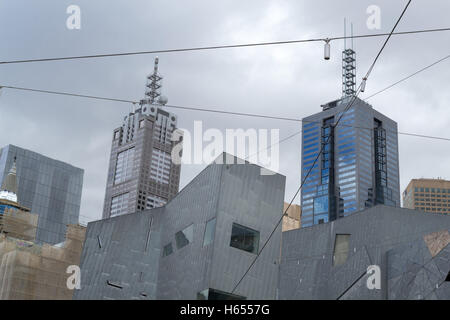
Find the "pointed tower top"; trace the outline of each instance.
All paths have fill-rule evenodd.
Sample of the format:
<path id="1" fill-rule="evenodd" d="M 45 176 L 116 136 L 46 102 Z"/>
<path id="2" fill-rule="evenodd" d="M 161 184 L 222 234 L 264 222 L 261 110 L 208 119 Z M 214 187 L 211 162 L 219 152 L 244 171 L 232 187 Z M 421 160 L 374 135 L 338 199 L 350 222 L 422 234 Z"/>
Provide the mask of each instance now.
<path id="1" fill-rule="evenodd" d="M 154 63 L 154 68 L 153 73 L 147 76 L 147 81 L 145 94 L 148 98 L 141 100 L 140 104 L 154 104 L 163 105 L 167 104 L 168 99 L 164 96 L 161 95 L 162 80 L 163 78 L 159 73 L 158 69 L 159 63 L 159 59 L 160 58 L 156 57 Z"/>
<path id="2" fill-rule="evenodd" d="M 353 96 L 356 92 L 356 54 L 353 48 L 353 24 L 351 24 L 351 48 L 347 48 L 347 40 L 346 42 L 347 34 L 346 30 L 347 24 L 346 19 L 344 19 L 344 49 L 342 53 L 342 97 Z"/>
<path id="3" fill-rule="evenodd" d="M 4 199 L 9 200 L 15 202 L 17 202 L 17 183 L 16 170 L 17 172 L 16 165 L 16 158 L 15 156 L 13 164 L 8 174 L 4 180 L 1 186 L 0 193 L 0 199 Z"/>

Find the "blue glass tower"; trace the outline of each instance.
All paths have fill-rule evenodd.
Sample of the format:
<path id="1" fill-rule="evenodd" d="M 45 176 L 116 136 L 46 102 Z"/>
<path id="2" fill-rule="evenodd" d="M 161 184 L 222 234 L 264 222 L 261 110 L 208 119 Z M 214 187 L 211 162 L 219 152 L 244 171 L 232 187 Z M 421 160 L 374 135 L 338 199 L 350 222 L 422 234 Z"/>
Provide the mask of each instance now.
<path id="1" fill-rule="evenodd" d="M 302 227 L 310 226 L 314 224 L 325 223 L 377 204 L 384 204 L 394 206 L 400 206 L 400 198 L 397 123 L 373 109 L 371 105 L 359 99 L 355 101 L 350 109 L 343 115 L 351 97 L 345 97 L 322 106 L 323 111 L 303 119 L 302 156 L 302 181 L 308 175 L 302 190 L 301 202 L 302 208 Z M 341 122 L 335 124 L 342 115 Z"/>

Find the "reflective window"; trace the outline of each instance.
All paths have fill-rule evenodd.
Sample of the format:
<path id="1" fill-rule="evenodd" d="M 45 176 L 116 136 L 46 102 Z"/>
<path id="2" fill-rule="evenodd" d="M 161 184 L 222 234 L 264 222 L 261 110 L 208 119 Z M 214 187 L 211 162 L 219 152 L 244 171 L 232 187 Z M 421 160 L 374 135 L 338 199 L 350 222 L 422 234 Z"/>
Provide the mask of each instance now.
<path id="1" fill-rule="evenodd" d="M 314 224 L 318 224 L 327 223 L 329 220 L 328 214 L 322 214 L 320 215 L 314 215 Z"/>
<path id="2" fill-rule="evenodd" d="M 317 141 L 318 139 L 318 137 L 312 137 L 314 138 L 307 139 L 303 141 L 303 144 L 307 144 L 313 142 L 313 141 Z"/>
<path id="3" fill-rule="evenodd" d="M 355 173 L 354 169 L 353 171 L 349 171 L 341 174 L 339 174 L 339 177 L 340 179 L 344 177 L 354 175 Z"/>
<path id="4" fill-rule="evenodd" d="M 353 135 L 355 135 L 355 133 L 354 129 L 353 129 L 349 127 L 348 128 L 340 130 L 338 136 L 339 138 L 348 136 Z"/>
<path id="5" fill-rule="evenodd" d="M 311 137 L 316 136 L 318 135 L 318 131 L 316 132 L 314 132 L 303 136 L 304 139 L 307 138 Z"/>
<path id="6" fill-rule="evenodd" d="M 170 243 L 166 245 L 163 247 L 163 251 L 162 256 L 165 257 L 173 253 L 173 249 L 171 241 Z"/>
<path id="7" fill-rule="evenodd" d="M 348 257 L 349 251 L 349 245 L 350 235 L 348 234 L 336 234 L 335 241 L 335 243 L 333 255 L 333 265 L 336 266 L 341 265 L 345 263 Z"/>
<path id="8" fill-rule="evenodd" d="M 339 186 L 341 187 L 341 189 L 347 188 L 354 187 L 356 186 L 356 183 L 354 182 L 352 183 L 351 183 Z"/>
<path id="9" fill-rule="evenodd" d="M 343 144 L 339 146 L 338 145 L 338 149 L 343 149 L 354 146 L 355 144 L 355 142 L 351 142 L 349 143 Z"/>
<path id="10" fill-rule="evenodd" d="M 312 187 L 314 188 L 304 189 L 303 192 L 306 193 L 315 192 L 316 191 L 316 187 Z"/>
<path id="11" fill-rule="evenodd" d="M 125 181 L 131 178 L 132 176 L 132 172 L 134 161 L 134 148 L 130 148 L 130 149 L 118 153 L 117 158 L 114 180 L 114 184 L 117 184 Z"/>
<path id="12" fill-rule="evenodd" d="M 171 159 L 171 154 L 154 148 L 152 151 L 152 155 L 151 168 L 150 177 L 155 180 L 161 183 L 168 184 L 169 182 L 170 172 L 172 160 Z"/>
<path id="13" fill-rule="evenodd" d="M 314 152 L 318 151 L 318 148 L 313 148 L 315 149 L 311 149 L 309 150 L 304 152 L 304 155 Z"/>
<path id="14" fill-rule="evenodd" d="M 206 223 L 204 238 L 203 242 L 203 246 L 207 246 L 208 245 L 214 241 L 215 231 L 216 222 L 216 218 L 214 218 L 210 220 Z"/>
<path id="15" fill-rule="evenodd" d="M 341 179 L 339 180 L 340 184 L 342 184 L 353 181 L 357 178 L 355 177 L 349 177 L 351 178 Z"/>
<path id="16" fill-rule="evenodd" d="M 355 150 L 355 148 L 350 148 L 348 149 L 339 151 L 339 154 L 344 154 L 352 152 L 356 151 Z"/>
<path id="17" fill-rule="evenodd" d="M 307 172 L 309 171 L 306 171 L 312 168 L 317 168 L 318 166 L 317 162 L 316 164 L 303 167 L 303 168 L 305 171 L 304 175 L 306 175 Z"/>
<path id="18" fill-rule="evenodd" d="M 340 192 L 341 197 L 342 196 L 354 193 L 356 192 L 356 189 L 352 188 L 354 189 L 350 189 Z"/>
<path id="19" fill-rule="evenodd" d="M 190 225 L 181 231 L 177 232 L 175 235 L 175 237 L 177 249 L 180 249 L 192 242 L 193 238 L 193 224 Z"/>
<path id="20" fill-rule="evenodd" d="M 306 165 L 314 163 L 316 160 L 317 159 L 312 159 L 312 160 L 304 162 L 303 165 Z"/>
<path id="21" fill-rule="evenodd" d="M 344 213 L 350 213 L 356 211 L 356 207 L 348 207 L 344 209 Z"/>
<path id="22" fill-rule="evenodd" d="M 127 213 L 128 207 L 129 193 L 125 193 L 120 195 L 112 197 L 111 204 L 111 206 L 110 217 L 112 217 L 120 215 Z"/>
<path id="23" fill-rule="evenodd" d="M 257 254 L 259 247 L 259 241 L 260 235 L 259 231 L 254 230 L 238 224 L 233 223 L 232 227 L 232 231 L 230 243 L 230 246 L 239 249 L 252 253 Z"/>
<path id="24" fill-rule="evenodd" d="M 303 128 L 308 128 L 317 124 L 318 123 L 317 121 L 313 121 L 309 122 L 304 121 L 305 125 L 304 123 Z"/>
<path id="25" fill-rule="evenodd" d="M 338 172 L 343 172 L 349 170 L 355 169 L 356 167 L 355 165 L 351 165 L 351 166 L 340 168 L 339 168 Z"/>
<path id="26" fill-rule="evenodd" d="M 304 149 L 306 149 L 316 146 L 318 146 L 318 142 L 314 142 L 316 143 L 307 144 L 309 145 L 304 145 Z"/>
<path id="27" fill-rule="evenodd" d="M 339 162 L 338 166 L 341 167 L 347 165 L 354 164 L 356 163 L 356 159 L 351 159 L 353 160 L 348 160 L 340 162 Z"/>
<path id="28" fill-rule="evenodd" d="M 326 195 L 324 196 L 318 197 L 314 199 L 314 214 L 327 213 L 328 213 L 329 204 L 328 201 L 328 196 Z"/>
<path id="29" fill-rule="evenodd" d="M 316 127 L 312 128 L 304 129 L 303 132 L 305 134 L 309 132 L 311 132 L 315 130 L 318 130 L 318 127 Z"/>
<path id="30" fill-rule="evenodd" d="M 356 158 L 356 154 L 351 154 L 347 155 L 341 156 L 338 157 L 339 161 L 347 160 L 349 159 Z"/>
<path id="31" fill-rule="evenodd" d="M 316 153 L 306 156 L 303 157 L 303 160 L 306 160 L 312 158 L 317 157 L 317 154 L 319 153 Z"/>

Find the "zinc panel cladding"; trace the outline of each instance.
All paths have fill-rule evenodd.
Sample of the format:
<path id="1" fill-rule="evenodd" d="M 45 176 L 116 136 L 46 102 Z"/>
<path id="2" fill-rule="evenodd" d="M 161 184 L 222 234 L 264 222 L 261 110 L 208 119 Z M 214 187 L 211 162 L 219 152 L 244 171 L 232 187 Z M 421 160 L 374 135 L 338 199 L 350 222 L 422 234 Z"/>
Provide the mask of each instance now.
<path id="1" fill-rule="evenodd" d="M 356 213 L 333 222 L 283 233 L 282 255 L 280 269 L 279 294 L 280 299 L 387 299 L 405 294 L 395 290 L 405 290 L 402 286 L 398 287 L 388 284 L 388 278 L 392 283 L 398 275 L 392 273 L 391 263 L 388 256 L 392 252 L 401 257 L 399 261 L 405 264 L 405 268 L 417 268 L 422 265 L 406 266 L 408 261 L 429 261 L 428 253 L 421 256 L 417 255 L 418 249 L 417 242 L 424 242 L 424 236 L 450 228 L 450 217 L 437 214 L 433 214 L 407 209 L 382 205 L 376 206 Z M 349 255 L 346 262 L 339 266 L 333 266 L 333 255 L 334 243 L 337 234 L 350 234 Z M 370 265 L 379 265 L 381 273 L 381 290 L 369 290 L 366 285 L 367 281 L 366 269 Z M 426 283 L 418 283 L 415 288 L 425 288 Z M 444 273 L 450 271 L 450 264 L 447 268 Z M 441 256 L 437 255 L 436 263 Z M 441 251 L 448 250 L 448 246 Z M 408 253 L 411 248 L 413 253 Z"/>
<path id="2" fill-rule="evenodd" d="M 81 289 L 76 293 L 75 299 L 196 299 L 198 293 L 210 288 L 226 292 L 230 292 L 251 262 L 255 255 L 230 246 L 232 223 L 237 223 L 260 232 L 260 248 L 271 232 L 282 214 L 284 199 L 285 177 L 278 174 L 262 176 L 260 167 L 252 164 L 219 164 L 213 163 L 206 168 L 170 201 L 162 207 L 94 222 L 89 224 L 81 263 L 82 277 Z M 236 294 L 243 295 L 248 299 L 275 299 L 280 249 L 281 225 L 275 233 L 249 275 L 236 290 Z M 193 230 L 192 242 L 181 248 L 176 247 L 175 234 L 192 224 Z M 214 239 L 206 245 L 203 245 L 207 222 L 216 218 Z M 146 255 L 141 249 L 148 237 L 148 217 L 154 217 L 149 243 L 151 249 Z M 172 243 L 173 252 L 162 258 L 162 248 Z M 145 277 L 150 278 L 143 283 L 137 282 L 141 273 Z M 147 296 L 142 296 L 138 291 L 144 291 Z M 102 244 L 100 248 L 98 238 L 99 234 Z"/>

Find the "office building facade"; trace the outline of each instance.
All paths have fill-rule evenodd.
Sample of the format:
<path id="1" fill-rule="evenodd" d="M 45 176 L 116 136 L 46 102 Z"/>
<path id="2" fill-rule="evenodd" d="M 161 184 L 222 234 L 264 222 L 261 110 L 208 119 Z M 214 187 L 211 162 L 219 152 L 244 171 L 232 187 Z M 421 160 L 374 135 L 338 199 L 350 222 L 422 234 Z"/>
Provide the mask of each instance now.
<path id="1" fill-rule="evenodd" d="M 301 199 L 302 215 L 302 227 L 304 227 L 335 220 L 357 211 L 379 204 L 384 204 L 392 206 L 400 206 L 398 143 L 397 123 L 373 109 L 371 105 L 357 98 L 349 109 L 344 113 L 352 97 L 345 97 L 322 106 L 323 111 L 303 119 L 302 152 L 302 164 L 301 181 L 308 175 L 303 186 Z"/>
<path id="2" fill-rule="evenodd" d="M 43 243 L 55 244 L 64 241 L 68 224 L 78 224 L 79 218 L 84 171 L 71 165 L 13 145 L 8 145 L 0 150 L 0 182 L 5 179 L 16 161 L 17 191 L 17 202 L 39 216 L 36 234 L 36 242 Z"/>
<path id="3" fill-rule="evenodd" d="M 262 247 L 272 232 L 282 214 L 285 185 L 285 177 L 279 174 L 261 175 L 261 167 L 250 163 L 240 164 L 222 161 L 209 165 L 169 202 L 161 207 L 89 223 L 81 260 L 81 289 L 76 291 L 75 299 L 232 299 L 276 299 L 276 294 L 281 237 L 281 224 L 277 228 L 262 253 Z M 260 251 L 260 255 L 244 281 L 232 291 Z"/>
<path id="4" fill-rule="evenodd" d="M 450 215 L 450 181 L 441 179 L 412 179 L 403 193 L 403 207 L 407 208 L 448 215 Z"/>
<path id="5" fill-rule="evenodd" d="M 102 217 L 107 218 L 162 206 L 178 192 L 180 176 L 180 164 L 172 160 L 172 152 L 174 147 L 181 144 L 182 133 L 177 128 L 177 116 L 163 109 L 163 105 L 168 101 L 158 93 L 160 77 L 157 72 L 157 66 L 155 72 L 148 77 L 149 81 L 147 96 L 150 98 L 142 100 L 139 108 L 125 116 L 121 127 L 114 130 L 109 165 L 103 213 Z"/>

